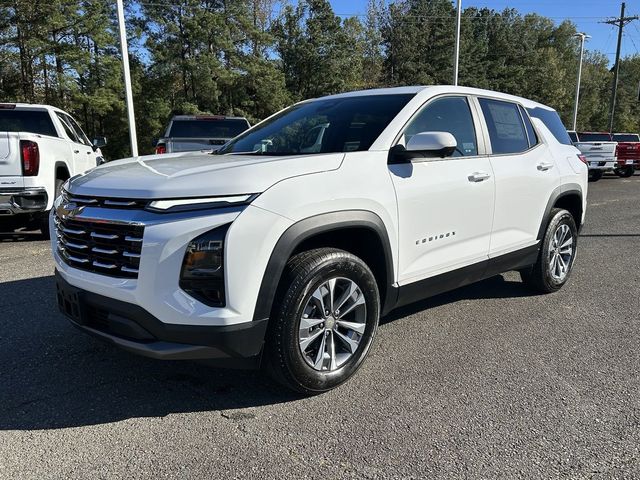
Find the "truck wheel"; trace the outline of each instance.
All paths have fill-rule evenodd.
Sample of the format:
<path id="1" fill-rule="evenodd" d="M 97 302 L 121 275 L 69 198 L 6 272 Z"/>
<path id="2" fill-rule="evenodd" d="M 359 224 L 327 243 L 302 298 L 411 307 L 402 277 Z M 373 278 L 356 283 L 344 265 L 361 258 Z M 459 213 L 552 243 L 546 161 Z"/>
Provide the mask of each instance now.
<path id="1" fill-rule="evenodd" d="M 591 182 L 595 182 L 601 179 L 603 175 L 603 171 L 599 170 L 590 170 L 589 173 L 588 180 Z"/>
<path id="2" fill-rule="evenodd" d="M 626 166 L 624 167 L 616 170 L 616 174 L 621 177 L 624 178 L 628 178 L 634 175 L 635 168 L 632 166 Z"/>
<path id="3" fill-rule="evenodd" d="M 559 290 L 569 278 L 576 254 L 578 234 L 573 216 L 565 209 L 553 208 L 550 214 L 551 219 L 545 233 L 537 261 L 531 268 L 519 271 L 523 282 L 534 289 L 542 293 L 550 293 Z"/>
<path id="4" fill-rule="evenodd" d="M 50 239 L 49 222 L 49 211 L 47 211 L 42 214 L 43 215 L 40 220 L 40 229 L 42 237 L 47 240 Z M 58 197 L 62 192 L 62 186 L 65 180 L 55 179 L 54 199 Z"/>
<path id="5" fill-rule="evenodd" d="M 367 355 L 376 332 L 380 311 L 380 299 L 374 275 L 362 260 L 348 252 L 332 248 L 320 248 L 301 253 L 292 257 L 287 264 L 282 279 L 277 300 L 270 323 L 265 350 L 265 367 L 274 379 L 294 391 L 309 395 L 321 393 L 336 387 L 351 377 L 358 369 Z"/>

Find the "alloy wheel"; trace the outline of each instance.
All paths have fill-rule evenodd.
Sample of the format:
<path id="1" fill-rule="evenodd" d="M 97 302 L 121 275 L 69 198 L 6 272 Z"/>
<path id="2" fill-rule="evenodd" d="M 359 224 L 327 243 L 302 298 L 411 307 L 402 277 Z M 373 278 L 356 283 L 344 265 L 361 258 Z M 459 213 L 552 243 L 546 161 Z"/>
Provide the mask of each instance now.
<path id="1" fill-rule="evenodd" d="M 568 274 L 570 269 L 574 251 L 573 245 L 574 241 L 569 225 L 563 223 L 558 226 L 555 232 L 549 248 L 549 265 L 551 276 L 557 281 L 563 281 Z"/>

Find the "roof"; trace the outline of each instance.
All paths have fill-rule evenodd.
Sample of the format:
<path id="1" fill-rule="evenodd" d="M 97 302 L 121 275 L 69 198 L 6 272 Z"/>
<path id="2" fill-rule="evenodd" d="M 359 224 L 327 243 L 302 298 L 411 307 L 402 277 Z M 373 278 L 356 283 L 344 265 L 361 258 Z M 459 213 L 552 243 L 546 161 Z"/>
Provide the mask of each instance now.
<path id="1" fill-rule="evenodd" d="M 0 102 L 0 105 L 15 105 L 15 109 L 43 109 L 59 111 L 63 112 L 63 110 L 57 107 L 49 105 L 43 104 L 30 104 L 26 103 L 6 102 Z"/>
<path id="2" fill-rule="evenodd" d="M 469 95 L 486 96 L 495 97 L 517 102 L 528 108 L 543 108 L 549 110 L 555 110 L 548 106 L 525 98 L 499 92 L 470 87 L 447 85 L 433 85 L 431 86 L 410 86 L 396 87 L 373 89 L 348 92 L 326 96 L 308 100 L 313 101 L 329 99 L 376 95 L 409 94 L 423 94 L 427 96 L 443 93 L 456 93 Z"/>

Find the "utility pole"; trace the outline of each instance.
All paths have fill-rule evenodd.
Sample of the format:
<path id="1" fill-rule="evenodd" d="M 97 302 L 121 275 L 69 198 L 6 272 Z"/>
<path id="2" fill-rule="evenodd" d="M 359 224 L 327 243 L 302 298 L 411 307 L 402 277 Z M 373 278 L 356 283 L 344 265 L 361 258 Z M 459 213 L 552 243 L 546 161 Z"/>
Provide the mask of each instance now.
<path id="1" fill-rule="evenodd" d="M 634 16 L 625 17 L 625 2 L 622 2 L 621 7 L 620 17 L 602 22 L 601 23 L 611 24 L 618 27 L 617 47 L 614 68 L 614 76 L 612 88 L 612 93 L 610 105 L 609 132 L 613 134 L 615 108 L 618 82 L 620 58 L 621 46 L 623 30 L 624 26 L 631 21 L 639 19 L 640 17 Z"/>
<path id="2" fill-rule="evenodd" d="M 123 0 L 116 0 L 117 6 L 117 12 L 121 50 L 127 109 L 129 128 L 129 132 L 132 157 L 138 157 L 137 139 L 132 91 L 127 42 L 125 20 L 124 15 Z"/>
<path id="3" fill-rule="evenodd" d="M 576 90 L 573 117 L 573 130 L 576 131 L 577 129 L 577 118 L 579 98 L 581 79 L 582 67 L 584 51 L 584 44 L 586 39 L 591 37 L 584 33 L 577 33 L 573 36 L 580 37 L 580 51 Z"/>
<path id="4" fill-rule="evenodd" d="M 460 46 L 461 15 L 461 0 L 457 0 L 457 11 L 456 34 L 455 43 L 454 60 L 453 81 L 453 85 L 456 86 L 458 85 L 459 56 Z"/>

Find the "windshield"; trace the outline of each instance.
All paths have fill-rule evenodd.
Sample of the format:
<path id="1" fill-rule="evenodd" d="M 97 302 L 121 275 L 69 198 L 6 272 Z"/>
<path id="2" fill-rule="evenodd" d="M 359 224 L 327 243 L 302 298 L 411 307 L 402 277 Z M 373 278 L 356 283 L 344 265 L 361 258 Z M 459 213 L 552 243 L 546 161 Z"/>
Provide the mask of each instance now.
<path id="1" fill-rule="evenodd" d="M 611 136 L 607 133 L 584 133 L 580 132 L 582 133 L 578 133 L 579 140 L 582 142 L 606 142 L 611 141 Z"/>
<path id="2" fill-rule="evenodd" d="M 310 101 L 292 106 L 234 139 L 221 149 L 216 154 L 241 153 L 248 153 L 270 155 L 286 155 L 343 152 L 367 150 L 389 123 L 415 94 L 391 94 L 358 96 Z"/>
<path id="3" fill-rule="evenodd" d="M 619 142 L 640 142 L 640 136 L 636 134 L 614 134 L 613 136 L 613 140 Z"/>
<path id="4" fill-rule="evenodd" d="M 248 121 L 241 119 L 229 119 L 203 118 L 201 119 L 191 119 L 187 120 L 177 119 L 173 120 L 170 128 L 169 137 L 186 138 L 222 138 L 231 139 L 249 128 Z"/>

